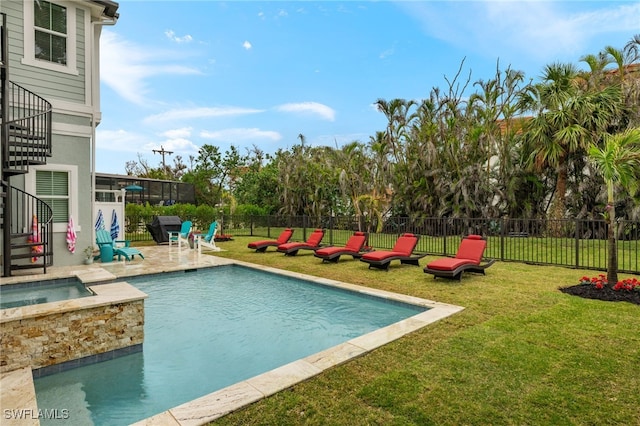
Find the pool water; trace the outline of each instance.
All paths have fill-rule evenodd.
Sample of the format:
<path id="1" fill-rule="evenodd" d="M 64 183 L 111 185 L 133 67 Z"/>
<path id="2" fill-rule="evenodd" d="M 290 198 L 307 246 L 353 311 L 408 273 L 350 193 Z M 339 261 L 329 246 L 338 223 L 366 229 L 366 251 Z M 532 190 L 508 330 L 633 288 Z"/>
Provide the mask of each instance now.
<path id="1" fill-rule="evenodd" d="M 5 285 L 0 286 L 0 309 L 24 306 L 78 298 L 94 295 L 82 283 L 75 278 L 72 279 L 62 279 L 36 282 L 34 283 Z"/>
<path id="2" fill-rule="evenodd" d="M 39 409 L 68 409 L 70 418 L 83 419 L 82 424 L 109 425 L 124 425 L 143 419 L 238 382 L 331 347 L 422 312 L 427 308 L 390 301 L 275 274 L 234 265 L 187 272 L 156 275 L 127 281 L 149 295 L 145 302 L 145 338 L 142 352 L 36 379 L 35 386 Z M 55 420 L 41 419 L 41 425 L 56 424 Z"/>

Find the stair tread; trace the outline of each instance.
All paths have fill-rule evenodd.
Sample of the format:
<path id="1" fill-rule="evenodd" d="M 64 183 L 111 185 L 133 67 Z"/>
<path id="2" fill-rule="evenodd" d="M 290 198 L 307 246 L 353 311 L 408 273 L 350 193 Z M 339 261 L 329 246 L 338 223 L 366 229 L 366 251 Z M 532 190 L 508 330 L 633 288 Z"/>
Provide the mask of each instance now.
<path id="1" fill-rule="evenodd" d="M 17 265 L 15 264 L 11 264 L 11 269 L 14 270 L 30 269 L 39 268 L 43 268 L 45 265 L 41 263 L 33 263 L 29 264 L 23 264 Z M 50 262 L 46 264 L 47 267 L 52 266 Z"/>
<path id="2" fill-rule="evenodd" d="M 12 249 L 25 248 L 30 247 L 41 246 L 45 244 L 42 242 L 26 242 L 24 243 L 12 243 L 11 246 Z"/>
<path id="3" fill-rule="evenodd" d="M 53 253 L 22 253 L 18 254 L 13 254 L 11 255 L 11 259 L 21 259 L 36 258 L 43 257 L 46 255 L 50 255 Z"/>
<path id="4" fill-rule="evenodd" d="M 46 136 L 37 135 L 33 134 L 10 131 L 8 136 L 10 137 L 23 139 L 36 140 L 45 140 Z M 13 141 L 9 141 L 9 145 L 13 145 Z"/>

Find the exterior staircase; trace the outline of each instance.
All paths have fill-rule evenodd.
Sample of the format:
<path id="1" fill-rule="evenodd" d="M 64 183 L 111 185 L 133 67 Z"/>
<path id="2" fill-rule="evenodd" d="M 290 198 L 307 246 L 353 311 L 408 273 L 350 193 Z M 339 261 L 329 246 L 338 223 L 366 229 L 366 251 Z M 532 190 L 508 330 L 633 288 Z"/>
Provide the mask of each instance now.
<path id="1" fill-rule="evenodd" d="M 11 177 L 28 173 L 29 166 L 46 164 L 46 160 L 52 153 L 52 133 L 51 129 L 52 117 L 52 108 L 49 102 L 17 84 L 9 81 L 9 66 L 7 20 L 5 14 L 0 14 L 0 129 L 1 157 L 0 223 L 2 227 L 2 276 L 10 276 L 13 270 L 32 268 L 43 268 L 46 274 L 46 268 L 52 264 L 53 214 L 51 207 L 33 195 L 11 185 Z"/>

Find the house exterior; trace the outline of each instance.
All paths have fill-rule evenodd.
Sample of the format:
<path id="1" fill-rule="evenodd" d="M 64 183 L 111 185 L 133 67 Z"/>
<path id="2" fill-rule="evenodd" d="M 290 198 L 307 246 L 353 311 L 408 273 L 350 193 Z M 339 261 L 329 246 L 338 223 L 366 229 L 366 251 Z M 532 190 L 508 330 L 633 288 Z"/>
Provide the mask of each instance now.
<path id="1" fill-rule="evenodd" d="M 0 3 L 0 18 L 2 26 L 2 56 L 0 61 L 2 76 L 1 142 L 0 159 L 2 166 L 2 275 L 7 276 L 17 269 L 42 268 L 52 265 L 70 265 L 83 263 L 85 247 L 94 246 L 93 225 L 94 219 L 95 131 L 101 120 L 99 82 L 100 49 L 99 42 L 102 27 L 117 23 L 119 3 L 107 0 L 5 0 Z M 69 220 L 72 219 L 77 240 L 75 254 L 70 251 L 66 240 Z"/>

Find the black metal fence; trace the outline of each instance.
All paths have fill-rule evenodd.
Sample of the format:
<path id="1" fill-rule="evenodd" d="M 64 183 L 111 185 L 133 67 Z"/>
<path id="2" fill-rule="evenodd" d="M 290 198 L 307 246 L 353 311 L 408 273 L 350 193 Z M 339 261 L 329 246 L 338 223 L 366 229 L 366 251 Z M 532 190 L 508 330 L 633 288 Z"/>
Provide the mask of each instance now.
<path id="1" fill-rule="evenodd" d="M 226 215 L 221 218 L 213 218 L 207 223 L 199 223 L 190 217 L 182 220 L 193 220 L 197 229 L 207 229 L 210 222 L 217 219 L 222 226 L 221 233 L 237 237 L 244 236 L 276 238 L 283 228 L 290 227 L 296 229 L 291 240 L 304 241 L 315 228 L 323 228 L 326 232 L 323 243 L 329 245 L 343 245 L 353 232 L 359 230 L 368 232 L 368 245 L 376 249 L 391 249 L 400 234 L 407 232 L 421 235 L 415 251 L 437 256 L 454 256 L 463 236 L 470 234 L 478 234 L 487 238 L 488 242 L 484 257 L 507 261 L 546 265 L 556 265 L 581 269 L 606 270 L 608 257 L 607 231 L 609 225 L 603 220 L 571 220 L 483 218 L 431 218 L 411 219 L 407 217 L 390 217 L 380 224 L 365 218 L 345 217 L 269 216 L 250 216 Z M 617 221 L 616 226 L 619 272 L 640 274 L 640 263 L 638 256 L 640 249 L 640 221 Z M 152 239 L 144 224 L 153 222 L 154 217 L 126 217 L 127 238 L 133 241 L 147 241 Z"/>

